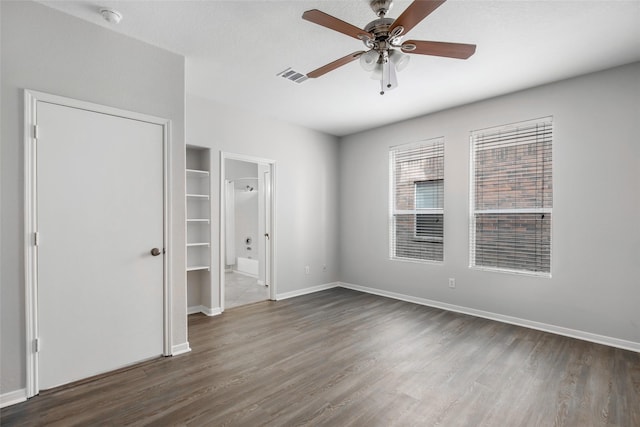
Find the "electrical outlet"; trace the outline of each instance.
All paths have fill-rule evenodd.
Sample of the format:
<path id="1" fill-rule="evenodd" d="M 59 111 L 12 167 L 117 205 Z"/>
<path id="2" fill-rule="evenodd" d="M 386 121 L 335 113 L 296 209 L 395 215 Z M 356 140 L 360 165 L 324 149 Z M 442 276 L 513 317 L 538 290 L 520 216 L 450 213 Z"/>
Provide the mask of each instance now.
<path id="1" fill-rule="evenodd" d="M 310 268 L 309 266 L 305 266 L 305 274 L 310 274 Z"/>
<path id="2" fill-rule="evenodd" d="M 456 284 L 455 286 L 455 278 L 449 278 L 448 280 L 448 284 L 449 288 L 455 288 Z"/>

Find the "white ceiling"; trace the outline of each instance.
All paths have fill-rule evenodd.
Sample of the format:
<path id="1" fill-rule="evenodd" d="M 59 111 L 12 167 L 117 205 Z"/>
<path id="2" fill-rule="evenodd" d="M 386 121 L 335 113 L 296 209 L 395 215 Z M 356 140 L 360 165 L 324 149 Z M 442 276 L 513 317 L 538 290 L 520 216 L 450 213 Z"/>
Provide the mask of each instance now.
<path id="1" fill-rule="evenodd" d="M 300 19 L 303 11 L 316 8 L 359 27 L 376 18 L 365 0 L 305 0 L 167 1 L 97 0 L 71 1 L 39 1 L 47 6 L 186 56 L 186 92 L 267 116 L 339 136 L 562 79 L 640 60 L 640 1 L 516 1 L 449 0 L 414 28 L 405 38 L 477 44 L 476 53 L 468 60 L 412 55 L 409 67 L 398 74 L 399 88 L 380 96 L 378 82 L 370 79 L 355 61 L 321 77 L 298 84 L 275 75 L 288 67 L 304 73 L 364 47 L 360 41 Z M 125 17 L 119 25 L 107 24 L 97 12 L 102 7 L 113 7 Z M 397 0 L 388 17 L 396 17 L 412 2 Z"/>

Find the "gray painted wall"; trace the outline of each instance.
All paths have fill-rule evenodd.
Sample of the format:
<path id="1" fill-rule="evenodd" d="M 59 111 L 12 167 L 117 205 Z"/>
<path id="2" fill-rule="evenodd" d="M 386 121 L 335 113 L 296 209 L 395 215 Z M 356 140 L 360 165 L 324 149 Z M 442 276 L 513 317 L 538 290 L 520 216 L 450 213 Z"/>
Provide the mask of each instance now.
<path id="1" fill-rule="evenodd" d="M 640 228 L 638 219 L 640 205 L 640 63 L 625 66 L 437 113 L 343 138 L 340 147 L 340 281 L 548 324 L 640 343 Z M 554 188 L 552 278 L 548 279 L 468 269 L 469 167 L 469 131 L 550 115 L 554 117 L 553 178 Z M 388 260 L 388 151 L 391 146 L 440 136 L 445 137 L 445 261 L 441 264 L 422 264 Z M 447 278 L 456 278 L 456 290 L 447 288 Z"/>
<path id="2" fill-rule="evenodd" d="M 2 238 L 0 295 L 2 316 L 0 351 L 1 394 L 25 388 L 25 330 L 23 212 L 23 88 L 36 90 L 171 119 L 172 123 L 172 150 L 171 155 L 173 199 L 172 203 L 173 227 L 172 240 L 173 256 L 172 273 L 173 295 L 173 345 L 186 343 L 186 322 L 184 237 L 184 58 L 31 2 L 1 1 L 1 85 L 2 93 L 1 168 Z"/>
<path id="3" fill-rule="evenodd" d="M 187 139 L 190 145 L 210 147 L 215 155 L 221 151 L 274 160 L 276 164 L 275 202 L 276 210 L 276 275 L 275 280 L 278 294 L 337 281 L 338 255 L 338 143 L 337 138 L 296 126 L 259 117 L 194 96 L 187 95 Z M 212 169 L 212 187 L 211 192 L 215 207 L 212 213 L 213 241 L 219 241 L 219 162 L 214 162 Z M 219 247 L 214 244 L 212 248 L 214 260 L 219 260 Z M 214 277 L 214 287 L 218 286 L 218 265 Z M 310 274 L 306 275 L 303 268 L 310 265 Z M 322 271 L 322 265 L 327 265 L 327 272 Z"/>

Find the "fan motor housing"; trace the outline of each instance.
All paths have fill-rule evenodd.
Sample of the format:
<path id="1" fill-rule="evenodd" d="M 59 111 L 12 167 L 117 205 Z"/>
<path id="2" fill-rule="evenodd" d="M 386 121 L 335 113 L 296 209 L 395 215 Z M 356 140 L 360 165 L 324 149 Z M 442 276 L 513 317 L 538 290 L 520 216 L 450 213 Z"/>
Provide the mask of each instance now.
<path id="1" fill-rule="evenodd" d="M 395 20 L 391 18 L 379 18 L 369 23 L 364 29 L 367 32 L 373 34 L 376 41 L 386 40 L 389 35 L 389 29 Z"/>

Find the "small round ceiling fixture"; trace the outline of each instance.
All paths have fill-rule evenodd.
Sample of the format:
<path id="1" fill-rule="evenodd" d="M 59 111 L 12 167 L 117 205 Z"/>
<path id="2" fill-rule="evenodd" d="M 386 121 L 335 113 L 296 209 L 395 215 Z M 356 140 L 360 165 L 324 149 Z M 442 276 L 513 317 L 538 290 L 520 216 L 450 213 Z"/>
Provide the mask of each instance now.
<path id="1" fill-rule="evenodd" d="M 108 8 L 102 8 L 101 10 L 100 8 L 100 13 L 104 19 L 108 22 L 112 24 L 117 24 L 122 20 L 123 16 L 121 13 L 114 9 Z"/>

